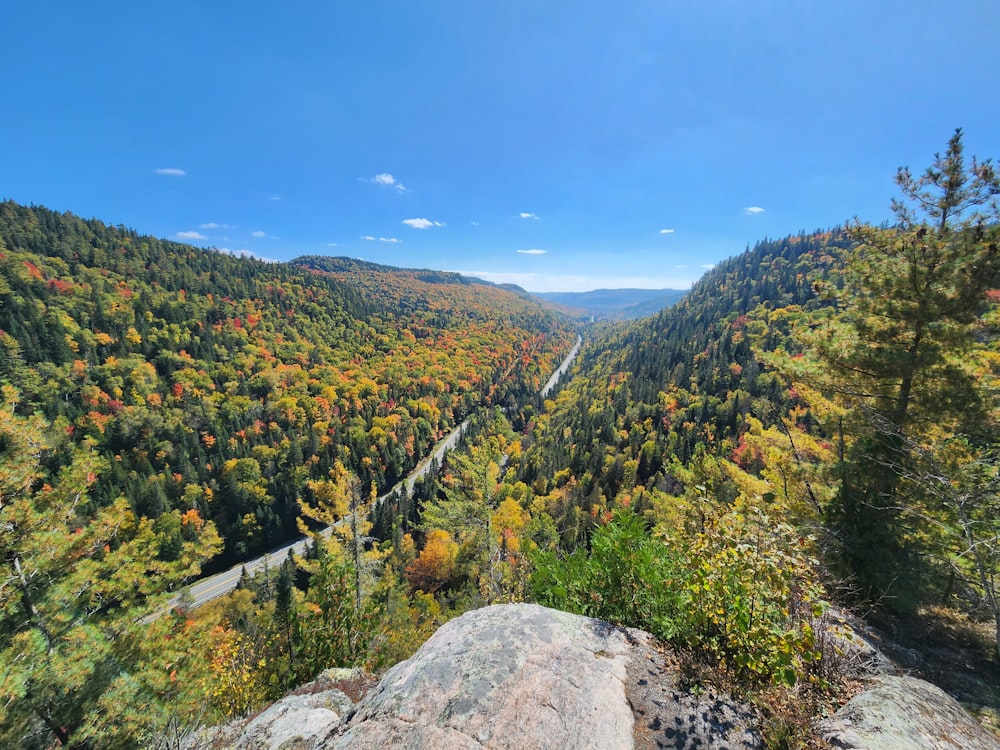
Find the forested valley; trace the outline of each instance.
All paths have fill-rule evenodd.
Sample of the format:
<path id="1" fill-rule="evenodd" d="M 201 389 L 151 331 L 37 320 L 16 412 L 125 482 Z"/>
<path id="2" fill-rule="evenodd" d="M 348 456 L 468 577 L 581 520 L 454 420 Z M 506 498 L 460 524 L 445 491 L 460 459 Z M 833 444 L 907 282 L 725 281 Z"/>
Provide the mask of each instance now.
<path id="1" fill-rule="evenodd" d="M 527 600 L 648 630 L 686 654 L 694 681 L 710 673 L 755 697 L 776 715 L 780 747 L 805 741 L 810 713 L 841 688 L 816 624 L 828 606 L 847 606 L 890 628 L 919 615 L 971 630 L 992 624 L 993 647 L 978 652 L 997 675 L 1000 473 L 998 469 L 1000 342 L 999 181 L 990 163 L 965 157 L 958 131 L 925 173 L 899 170 L 892 226 L 860 224 L 759 242 L 708 272 L 679 303 L 647 319 L 588 326 L 570 378 L 544 401 L 537 391 L 576 340 L 575 323 L 521 293 L 439 272 L 393 269 L 353 260 L 310 257 L 278 265 L 197 249 L 39 208 L 0 203 L 0 510 L 3 581 L 0 615 L 0 743 L 30 747 L 165 747 L 188 728 L 246 714 L 331 666 L 361 666 L 375 673 L 411 654 L 442 622 L 473 607 Z M 204 607 L 164 606 L 193 577 L 244 560 L 301 533 L 313 537 L 311 549 Z M 414 468 L 443 434 L 469 417 L 464 442 L 426 479 L 378 504 L 374 500 Z"/>

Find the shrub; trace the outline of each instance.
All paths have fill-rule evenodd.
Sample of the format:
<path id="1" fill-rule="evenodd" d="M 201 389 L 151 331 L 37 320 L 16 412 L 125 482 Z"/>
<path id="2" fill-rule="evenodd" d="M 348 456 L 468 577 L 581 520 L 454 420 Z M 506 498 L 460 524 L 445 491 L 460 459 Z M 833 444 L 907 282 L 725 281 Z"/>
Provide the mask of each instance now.
<path id="1" fill-rule="evenodd" d="M 651 537 L 642 518 L 628 508 L 615 511 L 609 522 L 594 532 L 589 553 L 583 549 L 561 556 L 555 552 L 536 553 L 530 585 L 533 596 L 541 604 L 605 620 L 617 624 L 642 628 L 664 639 L 673 638 L 679 607 L 679 589 L 672 583 L 677 576 L 678 560 L 662 542 Z"/>
<path id="2" fill-rule="evenodd" d="M 565 556 L 554 552 L 536 553 L 530 585 L 533 597 L 541 604 L 645 630 L 663 639 L 698 652 L 747 683 L 772 682 L 793 686 L 819 657 L 810 621 L 822 612 L 822 592 L 809 554 L 810 540 L 783 523 L 775 523 L 761 505 L 774 501 L 770 495 L 756 503 L 741 494 L 732 505 L 713 511 L 699 510 L 701 524 L 678 523 L 651 536 L 642 518 L 629 509 L 618 509 L 607 524 L 594 531 L 590 550 L 580 549 Z"/>
<path id="3" fill-rule="evenodd" d="M 815 562 L 808 555 L 812 541 L 784 523 L 775 522 L 766 510 L 742 495 L 730 507 L 715 515 L 710 515 L 703 529 L 692 535 L 682 529 L 664 532 L 666 546 L 685 551 L 683 606 L 679 615 L 677 641 L 696 649 L 744 680 L 752 682 L 768 680 L 792 686 L 819 657 L 811 621 L 823 612 L 822 590 L 814 571 Z"/>

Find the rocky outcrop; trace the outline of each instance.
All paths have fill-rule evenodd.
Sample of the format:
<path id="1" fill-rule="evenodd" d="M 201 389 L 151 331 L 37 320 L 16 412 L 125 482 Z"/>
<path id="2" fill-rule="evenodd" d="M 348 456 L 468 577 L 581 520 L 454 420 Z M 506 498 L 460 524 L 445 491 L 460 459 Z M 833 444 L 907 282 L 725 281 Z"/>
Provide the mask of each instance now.
<path id="1" fill-rule="evenodd" d="M 357 676 L 352 670 L 328 670 L 312 682 L 299 688 L 295 693 L 287 696 L 251 718 L 232 722 L 224 726 L 201 730 L 184 743 L 185 750 L 216 750 L 222 748 L 239 748 L 243 750 L 313 750 L 320 747 L 320 739 L 341 723 L 343 719 L 354 707 L 353 701 L 334 685 Z"/>
<path id="2" fill-rule="evenodd" d="M 493 606 L 471 612 L 444 625 L 412 658 L 390 670 L 345 723 L 328 738 L 328 746 L 340 749 L 387 748 L 588 748 L 598 749 L 671 747 L 762 748 L 753 712 L 723 695 L 707 692 L 695 696 L 678 688 L 678 674 L 652 637 L 641 631 L 614 627 L 602 622 L 528 604 Z"/>
<path id="3" fill-rule="evenodd" d="M 873 679 L 871 686 L 853 698 L 831 717 L 818 724 L 819 734 L 833 747 L 848 750 L 1000 750 L 1000 743 L 966 712 L 960 704 L 939 688 L 925 681 L 906 676 L 881 676 Z"/>
<path id="4" fill-rule="evenodd" d="M 880 647 L 878 637 L 861 619 L 849 612 L 838 607 L 830 606 L 821 617 L 812 622 L 817 638 L 817 644 L 823 653 L 823 659 L 829 662 L 836 673 L 844 677 L 861 678 L 877 675 L 893 675 L 897 673 L 896 666 Z"/>
<path id="5" fill-rule="evenodd" d="M 528 604 L 497 605 L 472 611 L 442 626 L 413 657 L 391 669 L 354 705 L 338 687 L 359 697 L 359 674 L 333 670 L 251 719 L 200 733 L 186 748 L 234 748 L 262 750 L 365 750 L 371 748 L 483 749 L 490 748 L 726 748 L 733 750 L 763 747 L 760 718 L 752 707 L 703 686 L 696 692 L 685 687 L 675 655 L 647 633 Z M 817 733 L 836 749 L 1000 750 L 1000 746 L 954 699 L 927 682 L 891 674 L 891 664 L 870 641 L 850 635 L 847 620 L 827 623 L 830 650 L 845 659 L 850 672 L 868 680 L 868 687 L 832 716 L 817 724 Z"/>

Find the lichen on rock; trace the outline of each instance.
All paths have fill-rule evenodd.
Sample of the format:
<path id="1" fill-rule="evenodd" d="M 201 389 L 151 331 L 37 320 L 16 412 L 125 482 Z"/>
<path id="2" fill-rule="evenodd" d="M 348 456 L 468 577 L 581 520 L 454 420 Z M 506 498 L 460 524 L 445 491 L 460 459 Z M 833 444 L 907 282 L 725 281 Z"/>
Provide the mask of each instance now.
<path id="1" fill-rule="evenodd" d="M 939 688 L 923 680 L 905 676 L 879 676 L 872 679 L 868 688 L 854 697 L 831 717 L 818 723 L 818 732 L 831 746 L 845 750 L 1000 750 L 1000 744 L 955 700 Z"/>
<path id="2" fill-rule="evenodd" d="M 719 694 L 690 695 L 676 688 L 677 678 L 657 655 L 661 646 L 648 633 L 529 604 L 492 606 L 468 613 L 446 624 L 410 659 L 387 672 L 377 688 L 360 703 L 348 721 L 330 735 L 331 748 L 367 748 L 575 748 L 601 750 L 642 747 L 762 747 L 752 727 L 753 711 Z"/>

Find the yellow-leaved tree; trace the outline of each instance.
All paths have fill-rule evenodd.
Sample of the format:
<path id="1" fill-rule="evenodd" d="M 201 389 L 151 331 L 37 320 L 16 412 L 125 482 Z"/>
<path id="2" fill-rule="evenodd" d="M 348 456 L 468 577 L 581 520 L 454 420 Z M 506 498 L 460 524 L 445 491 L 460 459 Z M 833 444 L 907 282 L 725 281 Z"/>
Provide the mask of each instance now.
<path id="1" fill-rule="evenodd" d="M 182 698 L 183 685 L 179 683 L 177 649 L 158 640 L 171 629 L 170 623 L 151 625 L 144 616 L 163 609 L 171 591 L 200 572 L 201 563 L 219 550 L 222 544 L 212 525 L 203 521 L 195 510 L 167 512 L 154 520 L 138 516 L 124 497 L 99 510 L 91 507 L 86 494 L 106 467 L 89 443 L 76 446 L 66 443 L 41 416 L 17 414 L 18 392 L 3 385 L 0 407 L 0 745 L 11 747 L 49 747 L 54 740 L 67 747 L 130 747 L 146 745 L 171 721 L 171 704 Z"/>

